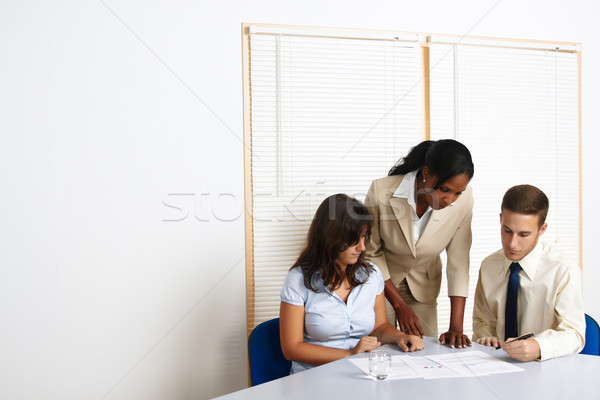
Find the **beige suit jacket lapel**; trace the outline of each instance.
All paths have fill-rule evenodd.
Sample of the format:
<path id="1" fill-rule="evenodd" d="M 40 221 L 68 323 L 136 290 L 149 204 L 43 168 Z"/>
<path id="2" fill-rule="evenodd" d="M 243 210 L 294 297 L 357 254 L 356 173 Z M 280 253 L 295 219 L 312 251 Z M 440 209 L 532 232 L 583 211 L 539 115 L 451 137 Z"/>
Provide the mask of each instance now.
<path id="1" fill-rule="evenodd" d="M 440 210 L 433 210 L 430 219 L 427 224 L 422 234 L 417 242 L 416 247 L 420 247 L 423 243 L 427 243 L 434 240 L 435 235 L 437 231 L 441 228 L 447 223 L 449 218 L 448 216 L 454 213 L 445 213 Z"/>
<path id="2" fill-rule="evenodd" d="M 416 256 L 416 250 L 414 242 L 414 226 L 412 218 L 412 210 L 410 206 L 405 198 L 400 198 L 390 197 L 390 205 L 393 211 L 401 231 L 404 235 L 406 241 L 412 253 L 412 254 Z"/>

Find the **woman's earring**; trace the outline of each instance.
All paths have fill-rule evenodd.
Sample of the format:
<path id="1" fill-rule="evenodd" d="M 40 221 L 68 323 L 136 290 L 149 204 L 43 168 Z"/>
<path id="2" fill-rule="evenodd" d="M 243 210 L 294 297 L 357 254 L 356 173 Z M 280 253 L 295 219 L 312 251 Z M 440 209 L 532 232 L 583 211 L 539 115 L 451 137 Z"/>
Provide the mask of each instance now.
<path id="1" fill-rule="evenodd" d="M 423 179 L 423 183 L 427 182 L 425 181 L 427 180 Z"/>

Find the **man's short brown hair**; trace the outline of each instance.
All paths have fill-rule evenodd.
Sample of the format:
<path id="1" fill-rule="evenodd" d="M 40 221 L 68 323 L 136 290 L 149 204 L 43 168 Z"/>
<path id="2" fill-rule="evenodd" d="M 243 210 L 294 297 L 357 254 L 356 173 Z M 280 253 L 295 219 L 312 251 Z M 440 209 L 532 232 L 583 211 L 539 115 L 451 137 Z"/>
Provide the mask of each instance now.
<path id="1" fill-rule="evenodd" d="M 502 211 L 506 210 L 521 214 L 532 215 L 538 215 L 539 218 L 538 224 L 540 228 L 545 222 L 549 207 L 549 200 L 543 191 L 532 185 L 518 185 L 510 188 L 505 194 L 502 201 L 501 209 Z"/>

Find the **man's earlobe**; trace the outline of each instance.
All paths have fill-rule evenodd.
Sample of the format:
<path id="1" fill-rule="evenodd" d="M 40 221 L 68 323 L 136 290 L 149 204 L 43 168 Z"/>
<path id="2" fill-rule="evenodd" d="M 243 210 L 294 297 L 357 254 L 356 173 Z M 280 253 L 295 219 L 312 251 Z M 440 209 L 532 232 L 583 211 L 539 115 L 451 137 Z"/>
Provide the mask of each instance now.
<path id="1" fill-rule="evenodd" d="M 539 234 L 540 235 L 541 235 L 545 232 L 547 227 L 547 223 L 545 223 L 540 227 Z"/>

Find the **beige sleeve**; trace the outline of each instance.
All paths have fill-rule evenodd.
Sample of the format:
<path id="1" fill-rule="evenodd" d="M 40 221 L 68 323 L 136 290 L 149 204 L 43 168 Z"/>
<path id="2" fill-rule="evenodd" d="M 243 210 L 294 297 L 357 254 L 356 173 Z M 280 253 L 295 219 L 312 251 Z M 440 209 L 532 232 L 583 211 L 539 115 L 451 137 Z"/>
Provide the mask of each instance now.
<path id="1" fill-rule="evenodd" d="M 457 230 L 446 248 L 447 256 L 447 267 L 448 295 L 453 296 L 468 297 L 469 284 L 470 251 L 472 240 L 472 233 L 471 229 L 473 202 L 473 198 L 471 190 L 464 194 L 467 196 L 466 201 L 466 209 L 463 217 Z"/>
<path id="2" fill-rule="evenodd" d="M 583 349 L 585 341 L 585 320 L 582 297 L 581 284 L 581 276 L 579 267 L 571 267 L 568 273 L 563 276 L 561 280 L 561 284 L 555 298 L 554 309 L 558 325 L 555 329 L 548 329 L 538 334 L 536 334 L 534 338 L 540 346 L 541 360 L 549 359 L 577 353 Z"/>
<path id="3" fill-rule="evenodd" d="M 375 264 L 381 270 L 384 280 L 390 279 L 390 276 L 385 254 L 385 244 L 381 239 L 379 228 L 380 227 L 379 220 L 379 193 L 377 189 L 377 182 L 376 180 L 372 182 L 365 200 L 365 206 L 374 218 L 369 242 L 367 243 L 366 258 Z"/>
<path id="4" fill-rule="evenodd" d="M 475 341 L 482 338 L 489 337 L 498 337 L 496 332 L 497 320 L 497 315 L 494 315 L 489 306 L 482 283 L 482 272 L 484 269 L 483 262 L 479 272 L 479 277 L 476 288 L 474 301 L 473 316 L 473 333 L 472 340 Z"/>

